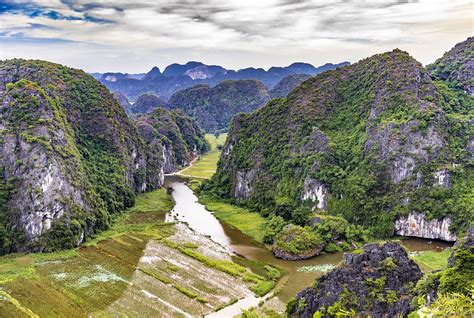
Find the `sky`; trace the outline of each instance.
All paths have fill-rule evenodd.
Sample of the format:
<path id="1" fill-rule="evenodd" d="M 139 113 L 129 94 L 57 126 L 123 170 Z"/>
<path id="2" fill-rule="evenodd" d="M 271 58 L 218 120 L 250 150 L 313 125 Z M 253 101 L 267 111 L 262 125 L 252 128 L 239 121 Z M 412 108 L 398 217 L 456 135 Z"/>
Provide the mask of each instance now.
<path id="1" fill-rule="evenodd" d="M 92 72 L 116 71 L 134 73 L 146 72 L 156 65 L 162 70 L 167 64 L 194 61 L 221 65 L 229 69 L 237 69 L 251 66 L 256 67 L 286 66 L 294 62 L 308 62 L 316 66 L 329 62 L 335 63 L 345 61 L 355 62 L 371 55 L 399 48 L 408 52 L 425 65 L 433 62 L 457 43 L 474 34 L 474 0 L 468 0 L 281 0 L 184 0 L 174 1 L 146 0 L 126 1 L 44 0 L 28 1 L 24 0 L 10 1 L 0 0 L 0 59 L 19 58 L 31 58 L 47 60 Z"/>

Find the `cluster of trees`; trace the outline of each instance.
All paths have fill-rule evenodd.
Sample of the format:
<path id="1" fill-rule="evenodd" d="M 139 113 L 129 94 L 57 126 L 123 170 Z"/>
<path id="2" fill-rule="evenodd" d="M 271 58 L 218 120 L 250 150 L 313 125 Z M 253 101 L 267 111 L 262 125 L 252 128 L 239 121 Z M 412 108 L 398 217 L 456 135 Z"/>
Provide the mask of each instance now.
<path id="1" fill-rule="evenodd" d="M 318 246 L 328 253 L 333 253 L 338 251 L 347 250 L 355 243 L 363 242 L 367 240 L 369 235 L 369 231 L 361 226 L 349 224 L 344 218 L 325 215 L 316 215 L 304 222 L 293 222 L 297 224 L 290 223 L 280 216 L 276 215 L 272 215 L 266 221 L 263 226 L 264 236 L 264 243 L 273 244 L 277 248 L 295 254 L 303 253 Z"/>

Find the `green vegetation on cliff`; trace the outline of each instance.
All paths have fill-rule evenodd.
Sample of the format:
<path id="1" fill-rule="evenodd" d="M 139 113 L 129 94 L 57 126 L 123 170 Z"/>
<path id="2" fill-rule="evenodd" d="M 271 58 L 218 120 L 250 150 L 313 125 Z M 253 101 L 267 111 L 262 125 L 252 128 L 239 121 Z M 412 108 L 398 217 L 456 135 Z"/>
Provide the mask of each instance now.
<path id="1" fill-rule="evenodd" d="M 474 37 L 469 37 L 468 39 L 458 44 L 440 58 L 435 61 L 435 63 L 428 65 L 427 68 L 430 72 L 432 77 L 445 81 L 449 84 L 449 86 L 455 89 L 463 90 L 472 95 L 474 95 Z"/>
<path id="2" fill-rule="evenodd" d="M 433 273 L 425 275 L 416 285 L 417 296 L 412 303 L 414 307 L 418 309 L 409 316 L 413 318 L 422 317 L 426 315 L 458 317 L 474 315 L 474 300 L 472 297 L 474 293 L 474 240 L 473 229 L 471 229 L 467 236 L 459 240 L 455 245 L 452 253 L 448 261 L 448 267 L 441 271 L 434 271 Z"/>
<path id="3" fill-rule="evenodd" d="M 147 161 L 150 163 L 158 160 L 163 156 L 163 167 L 164 173 L 172 173 L 189 164 L 194 158 L 200 154 L 208 151 L 210 147 L 199 125 L 182 111 L 178 109 L 171 111 L 161 108 L 157 108 L 150 113 L 137 117 L 134 122 L 147 147 Z"/>
<path id="4" fill-rule="evenodd" d="M 212 132 L 226 131 L 231 118 L 235 115 L 241 112 L 251 112 L 264 104 L 270 98 L 268 90 L 259 80 L 225 80 L 213 87 L 205 85 L 198 85 L 176 92 L 170 99 L 168 105 L 171 109 L 179 108 L 195 119 L 206 132 Z"/>
<path id="5" fill-rule="evenodd" d="M 53 250 L 76 246 L 87 236 L 108 227 L 111 216 L 133 205 L 135 195 L 147 178 L 147 169 L 142 141 L 120 106 L 104 86 L 82 71 L 43 61 L 14 59 L 0 62 L 1 77 L 0 96 L 2 103 L 0 115 L 1 129 L 0 150 L 3 154 L 1 182 L 9 185 L 11 189 L 8 202 L 3 200 L 1 208 L 3 230 L 0 249 L 0 253 L 22 250 Z M 4 211 L 10 211 L 7 217 Z"/>
<path id="6" fill-rule="evenodd" d="M 465 231 L 473 220 L 472 199 L 473 180 L 470 159 L 473 154 L 468 142 L 472 134 L 472 117 L 473 99 L 465 94 L 453 91 L 441 82 L 433 81 L 425 69 L 405 52 L 396 50 L 368 58 L 350 66 L 318 75 L 305 81 L 285 98 L 272 100 L 265 106 L 250 114 L 240 114 L 234 118 L 216 175 L 201 187 L 205 193 L 218 196 L 260 211 L 263 216 L 277 215 L 290 222 L 297 223 L 300 215 L 295 212 L 302 206 L 321 204 L 325 214 L 343 217 L 351 223 L 365 226 L 376 236 L 392 236 L 396 217 L 415 212 L 422 213 L 428 219 L 450 217 L 452 221 L 451 231 Z M 316 201 L 317 194 L 323 202 Z"/>

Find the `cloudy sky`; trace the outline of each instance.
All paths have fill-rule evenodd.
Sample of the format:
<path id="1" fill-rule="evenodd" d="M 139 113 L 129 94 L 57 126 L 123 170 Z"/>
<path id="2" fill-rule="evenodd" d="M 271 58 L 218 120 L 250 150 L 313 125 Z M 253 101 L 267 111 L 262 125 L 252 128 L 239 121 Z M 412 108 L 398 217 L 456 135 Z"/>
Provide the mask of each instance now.
<path id="1" fill-rule="evenodd" d="M 182 63 L 193 59 L 210 64 L 220 64 L 227 68 L 283 66 L 296 61 L 308 62 L 316 65 L 347 60 L 353 62 L 365 57 L 397 47 L 407 51 L 424 64 L 432 62 L 455 44 L 474 34 L 472 0 L 327 0 L 190 0 L 164 1 L 156 0 L 116 1 L 102 0 L 98 1 L 68 0 L 0 1 L 0 59 L 17 57 L 45 59 L 90 71 L 103 72 L 107 71 L 144 72 L 156 65 L 163 70 L 166 65 L 175 62 Z"/>

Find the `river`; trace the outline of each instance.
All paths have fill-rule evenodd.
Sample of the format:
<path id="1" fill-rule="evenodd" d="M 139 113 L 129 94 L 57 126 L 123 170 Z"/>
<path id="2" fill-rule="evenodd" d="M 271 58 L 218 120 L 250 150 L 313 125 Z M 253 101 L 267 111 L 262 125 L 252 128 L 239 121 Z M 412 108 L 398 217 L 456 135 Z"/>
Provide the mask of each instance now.
<path id="1" fill-rule="evenodd" d="M 278 294 L 278 298 L 285 303 L 298 292 L 312 284 L 316 278 L 324 274 L 314 269 L 323 268 L 329 269 L 342 261 L 343 253 L 324 254 L 308 260 L 296 261 L 286 261 L 274 257 L 270 250 L 236 229 L 231 228 L 214 217 L 213 213 L 208 211 L 199 201 L 193 192 L 179 176 L 166 176 L 165 186 L 173 188 L 172 195 L 175 202 L 174 208 L 166 215 L 165 220 L 186 222 L 190 228 L 202 234 L 210 236 L 213 240 L 239 255 L 252 260 L 265 262 L 277 265 L 285 269 L 287 273 L 280 281 L 276 288 L 281 290 Z M 424 251 L 429 250 L 440 251 L 452 245 L 443 242 L 412 238 L 404 238 L 401 243 L 411 251 Z"/>

